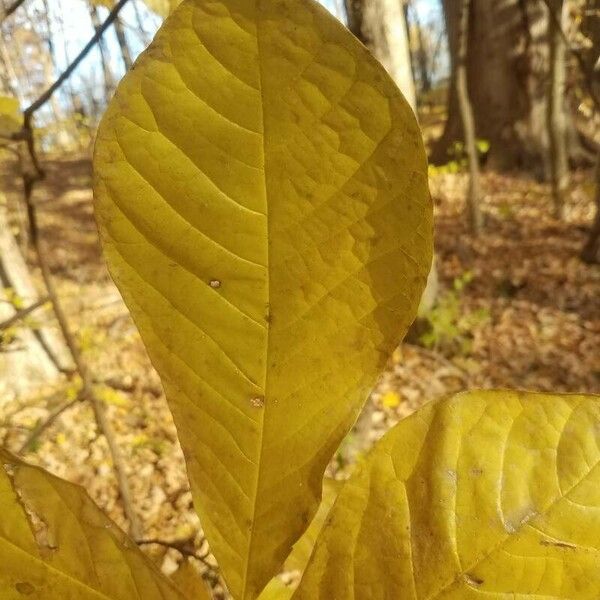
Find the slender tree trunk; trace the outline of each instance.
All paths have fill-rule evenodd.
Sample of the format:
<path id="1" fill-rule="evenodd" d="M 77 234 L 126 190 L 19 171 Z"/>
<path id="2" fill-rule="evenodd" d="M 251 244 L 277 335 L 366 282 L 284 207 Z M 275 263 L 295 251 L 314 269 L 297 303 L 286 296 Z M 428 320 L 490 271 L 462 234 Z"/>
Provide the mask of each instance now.
<path id="1" fill-rule="evenodd" d="M 550 74 L 548 84 L 548 96 L 546 108 L 546 114 L 549 142 L 549 161 L 554 213 L 555 217 L 560 219 L 564 218 L 564 208 L 569 179 L 567 149 L 566 145 L 567 137 L 566 116 L 564 104 L 566 75 L 566 45 L 561 28 L 564 21 L 563 17 L 565 10 L 564 0 L 548 0 L 548 8 L 551 12 L 548 22 L 548 40 L 550 56 Z"/>
<path id="2" fill-rule="evenodd" d="M 595 173 L 595 185 L 596 183 L 595 198 L 596 210 L 595 219 L 592 226 L 589 237 L 582 251 L 582 259 L 589 263 L 600 263 L 600 152 L 598 155 Z"/>
<path id="3" fill-rule="evenodd" d="M 145 28 L 144 25 L 141 13 L 140 12 L 137 0 L 133 0 L 131 3 L 135 14 L 137 25 L 141 40 L 143 45 L 146 46 L 151 42 L 151 38 Z"/>
<path id="4" fill-rule="evenodd" d="M 53 34 L 51 22 L 50 9 L 48 0 L 43 0 L 42 4 L 44 9 L 42 17 L 44 22 L 44 33 L 40 36 L 44 38 L 48 52 L 49 61 L 45 63 L 46 87 L 52 83 L 56 77 L 57 67 L 56 55 L 53 40 Z M 59 123 L 64 120 L 64 111 L 57 97 L 55 95 L 50 101 L 52 110 L 54 114 L 56 122 Z M 71 140 L 67 131 L 61 128 L 57 135 L 58 140 L 60 145 L 68 144 Z"/>
<path id="5" fill-rule="evenodd" d="M 100 55 L 104 82 L 105 98 L 107 100 L 111 97 L 115 87 L 115 80 L 110 66 L 109 53 L 105 40 L 102 37 L 98 42 L 98 48 Z M 98 31 L 102 23 L 97 8 L 93 3 L 89 7 L 91 20 L 95 31 Z"/>
<path id="6" fill-rule="evenodd" d="M 412 17 L 416 33 L 417 46 L 415 60 L 418 69 L 421 88 L 421 92 L 426 93 L 431 90 L 431 80 L 428 66 L 427 53 L 425 47 L 422 28 L 419 18 L 417 10 L 412 2 L 406 5 L 411 8 Z"/>
<path id="7" fill-rule="evenodd" d="M 467 205 L 470 228 L 473 234 L 478 235 L 482 228 L 482 215 L 480 207 L 481 193 L 481 188 L 479 168 L 479 159 L 477 151 L 475 126 L 472 107 L 469 95 L 467 77 L 467 62 L 469 27 L 471 8 L 471 0 L 461 0 L 461 10 L 459 30 L 459 39 L 458 58 L 456 72 L 456 88 L 464 134 L 465 147 L 468 159 L 469 173 L 469 181 L 466 201 Z"/>
<path id="8" fill-rule="evenodd" d="M 44 324 L 49 318 L 48 310 L 40 308 L 31 317 L 41 325 L 19 328 L 18 339 L 8 352 L 0 352 L 0 402 L 32 392 L 37 388 L 57 380 L 61 371 L 73 368 L 68 351 L 62 340 L 55 332 Z M 3 292 L 9 289 L 21 299 L 26 307 L 34 304 L 39 298 L 28 268 L 10 230 L 3 198 L 0 197 L 0 299 L 4 296 Z M 9 303 L 0 301 L 0 322 L 15 315 L 16 309 Z"/>
<path id="9" fill-rule="evenodd" d="M 23 98 L 20 91 L 19 80 L 11 57 L 4 39 L 4 35 L 0 35 L 0 54 L 2 65 L 4 69 L 3 78 L 8 89 L 22 104 Z"/>
<path id="10" fill-rule="evenodd" d="M 126 71 L 130 70 L 133 64 L 132 56 L 129 45 L 127 39 L 123 22 L 120 17 L 117 17 L 114 22 L 114 26 L 123 61 Z"/>

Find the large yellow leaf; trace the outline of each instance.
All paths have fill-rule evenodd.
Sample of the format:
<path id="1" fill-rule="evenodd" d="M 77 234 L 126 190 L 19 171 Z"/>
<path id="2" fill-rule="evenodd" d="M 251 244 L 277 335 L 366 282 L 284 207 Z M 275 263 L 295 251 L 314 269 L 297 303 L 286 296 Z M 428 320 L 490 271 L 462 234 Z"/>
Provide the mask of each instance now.
<path id="1" fill-rule="evenodd" d="M 328 478 L 323 479 L 323 491 L 321 503 L 315 515 L 307 529 L 294 545 L 292 551 L 286 559 L 284 566 L 285 571 L 296 571 L 302 573 L 305 569 L 317 539 L 337 495 L 342 486 L 342 482 Z"/>
<path id="2" fill-rule="evenodd" d="M 389 352 L 396 346 L 414 317 L 432 257 L 432 216 L 426 178 L 426 158 L 413 112 L 382 68 L 340 23 L 312 0 L 187 0 L 176 10 L 121 84 L 99 128 L 95 154 L 95 205 L 110 270 L 134 316 L 150 355 L 161 376 L 176 421 L 202 523 L 234 597 L 253 599 L 276 571 L 318 508 L 323 470 L 341 439 L 351 426 Z"/>
<path id="3" fill-rule="evenodd" d="M 185 598 L 166 577 L 162 575 L 117 526 L 101 512 L 81 488 L 57 478 L 38 468 L 26 464 L 0 449 L 0 583 L 0 599 L 5 600 L 122 600 L 185 600 Z"/>
<path id="4" fill-rule="evenodd" d="M 494 391 L 464 393 L 424 408 L 398 424 L 381 441 L 341 491 L 318 541 L 294 600 L 374 600 L 547 598 L 572 600 L 600 598 L 600 397 Z"/>

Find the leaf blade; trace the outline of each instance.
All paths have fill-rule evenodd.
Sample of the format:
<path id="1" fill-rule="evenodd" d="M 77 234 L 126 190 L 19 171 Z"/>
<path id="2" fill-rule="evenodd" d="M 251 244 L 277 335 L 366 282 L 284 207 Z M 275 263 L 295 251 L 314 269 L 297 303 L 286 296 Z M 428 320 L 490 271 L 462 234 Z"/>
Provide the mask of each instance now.
<path id="1" fill-rule="evenodd" d="M 557 395 L 500 391 L 465 393 L 428 406 L 401 422 L 383 438 L 339 495 L 293 600 L 328 598 L 333 589 L 340 600 L 368 597 L 439 598 L 504 597 L 508 594 L 569 598 L 593 598 L 600 589 L 600 535 L 600 495 L 595 491 L 600 477 L 600 452 L 598 432 L 600 421 L 600 398 L 596 396 Z M 585 506 L 569 504 L 569 497 L 580 484 L 586 489 L 573 499 Z"/>
<path id="2" fill-rule="evenodd" d="M 184 596 L 164 577 L 115 524 L 100 511 L 82 489 L 23 462 L 0 448 L 0 458 L 4 466 L 0 470 L 0 503 L 3 518 L 0 522 L 0 588 L 3 598 L 20 598 L 26 596 L 51 600 L 127 600 L 140 597 L 159 600 L 184 600 Z"/>
<path id="3" fill-rule="evenodd" d="M 150 47 L 124 79 L 100 127 L 95 155 L 96 209 L 111 273 L 131 310 L 152 359 L 163 380 L 183 446 L 202 523 L 231 590 L 239 597 L 254 598 L 276 570 L 317 509 L 325 465 L 355 418 L 381 366 L 412 320 L 431 260 L 431 208 L 427 189 L 425 156 L 414 116 L 385 72 L 351 35 L 313 2 L 229 0 L 222 4 L 199 0 L 180 5 Z"/>

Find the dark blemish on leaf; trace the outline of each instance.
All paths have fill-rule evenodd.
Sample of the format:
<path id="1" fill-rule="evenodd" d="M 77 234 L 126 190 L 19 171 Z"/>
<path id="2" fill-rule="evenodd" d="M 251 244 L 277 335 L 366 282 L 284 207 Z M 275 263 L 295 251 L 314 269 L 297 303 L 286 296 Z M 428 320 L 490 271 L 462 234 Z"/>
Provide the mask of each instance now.
<path id="1" fill-rule="evenodd" d="M 35 588 L 34 587 L 31 583 L 27 582 L 18 582 L 15 584 L 15 588 L 20 594 L 25 595 L 30 595 L 34 593 L 35 592 Z"/>

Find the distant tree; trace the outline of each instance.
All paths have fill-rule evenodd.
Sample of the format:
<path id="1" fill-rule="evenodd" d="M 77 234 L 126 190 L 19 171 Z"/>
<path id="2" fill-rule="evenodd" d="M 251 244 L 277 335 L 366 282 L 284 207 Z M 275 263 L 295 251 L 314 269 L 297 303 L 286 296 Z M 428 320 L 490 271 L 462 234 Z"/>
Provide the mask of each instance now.
<path id="1" fill-rule="evenodd" d="M 456 72 L 456 85 L 459 107 L 463 126 L 465 146 L 468 160 L 469 174 L 469 181 L 466 201 L 471 232 L 475 234 L 480 233 L 483 224 L 480 205 L 481 197 L 481 188 L 479 166 L 479 159 L 476 142 L 476 136 L 472 105 L 470 99 L 467 78 L 467 62 L 471 9 L 471 0 L 461 0 L 461 11 L 459 29 L 459 39 Z"/>
<path id="2" fill-rule="evenodd" d="M 549 141 L 549 157 L 550 177 L 555 217 L 562 218 L 563 216 L 569 177 L 569 170 L 567 150 L 567 111 L 565 107 L 566 75 L 566 43 L 563 29 L 563 23 L 566 19 L 566 5 L 564 0 L 547 0 L 546 4 L 549 12 L 548 37 L 550 72 L 548 79 L 548 88 L 546 106 L 546 113 Z"/>
<path id="3" fill-rule="evenodd" d="M 413 1 L 409 0 L 406 4 L 407 15 L 410 15 L 410 20 L 413 26 L 409 28 L 409 36 L 412 58 L 412 62 L 418 75 L 415 79 L 419 81 L 420 87 L 420 92 L 425 93 L 429 92 L 432 88 L 430 65 L 430 58 L 428 55 L 428 50 L 425 39 L 425 33 L 417 10 Z"/>
<path id="4" fill-rule="evenodd" d="M 124 25 L 122 19 L 118 16 L 114 22 L 114 27 L 126 72 L 131 69 L 133 62 L 132 54 L 126 34 Z"/>
<path id="5" fill-rule="evenodd" d="M 479 137 L 490 142 L 489 161 L 495 166 L 502 169 L 521 168 L 531 170 L 541 178 L 549 176 L 549 144 L 547 122 L 547 83 L 549 75 L 549 47 L 547 40 L 549 20 L 548 10 L 542 0 L 479 0 L 473 4 L 472 26 L 469 33 L 467 73 L 476 129 Z M 460 3 L 455 0 L 443 0 L 444 10 L 453 74 L 449 91 L 449 105 L 448 118 L 444 133 L 434 149 L 434 160 L 440 162 L 447 160 L 447 151 L 456 139 L 462 139 L 462 128 L 456 86 L 456 76 L 460 14 Z M 576 135 L 569 135 L 569 159 L 578 160 L 582 157 Z M 572 116 L 564 101 L 562 107 L 567 133 L 575 131 Z"/>
<path id="6" fill-rule="evenodd" d="M 102 69 L 104 85 L 104 90 L 106 101 L 110 98 L 115 88 L 116 84 L 115 79 L 110 64 L 110 58 L 108 46 L 103 38 L 101 38 L 98 43 L 98 48 Z M 102 22 L 97 7 L 92 1 L 89 5 L 90 16 L 93 27 L 97 32 L 100 27 Z"/>

